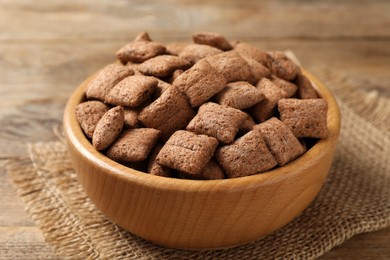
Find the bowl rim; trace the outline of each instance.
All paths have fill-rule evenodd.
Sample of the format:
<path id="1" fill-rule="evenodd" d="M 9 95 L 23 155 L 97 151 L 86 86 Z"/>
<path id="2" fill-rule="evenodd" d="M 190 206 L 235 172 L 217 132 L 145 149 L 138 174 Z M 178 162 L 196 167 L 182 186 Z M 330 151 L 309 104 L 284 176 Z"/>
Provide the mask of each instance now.
<path id="1" fill-rule="evenodd" d="M 96 150 L 84 134 L 77 120 L 74 112 L 77 105 L 83 100 L 88 82 L 93 79 L 96 73 L 85 80 L 73 93 L 69 99 L 65 108 L 63 122 L 65 136 L 68 142 L 68 146 L 72 145 L 78 152 L 80 156 L 84 157 L 97 167 L 106 169 L 106 172 L 126 182 L 133 182 L 146 187 L 156 188 L 160 190 L 165 190 L 180 189 L 187 192 L 208 192 L 211 190 L 230 190 L 255 189 L 260 186 L 267 185 L 280 181 L 298 174 L 303 169 L 308 168 L 313 166 L 317 160 L 313 160 L 313 158 L 320 158 L 336 145 L 340 130 L 341 119 L 339 107 L 335 98 L 330 89 L 326 87 L 313 75 L 302 68 L 302 73 L 308 77 L 321 97 L 327 101 L 328 105 L 327 123 L 328 125 L 328 137 L 321 139 L 300 157 L 282 167 L 278 167 L 266 172 L 248 176 L 218 180 L 201 180 L 179 179 L 152 175 L 128 167 L 112 160 Z"/>

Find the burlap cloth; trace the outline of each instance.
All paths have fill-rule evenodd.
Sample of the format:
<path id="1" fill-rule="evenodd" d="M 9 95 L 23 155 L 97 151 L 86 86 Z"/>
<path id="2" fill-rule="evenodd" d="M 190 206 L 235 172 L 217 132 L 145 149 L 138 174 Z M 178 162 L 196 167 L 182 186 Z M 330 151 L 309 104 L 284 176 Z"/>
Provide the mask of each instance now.
<path id="1" fill-rule="evenodd" d="M 356 234 L 380 229 L 390 225 L 390 100 L 379 96 L 375 91 L 364 93 L 355 88 L 348 80 L 326 70 L 320 78 L 336 93 L 342 112 L 342 130 L 335 160 L 326 183 L 315 201 L 297 218 L 286 226 L 270 235 L 251 243 L 230 249 L 198 251 L 176 250 L 156 245 L 139 238 L 123 230 L 108 220 L 102 213 L 98 211 L 86 196 L 82 188 L 78 183 L 63 140 L 43 143 L 31 143 L 27 146 L 31 158 L 8 164 L 8 171 L 14 182 L 19 195 L 26 204 L 26 209 L 42 231 L 48 243 L 52 245 L 59 257 L 74 259 L 124 259 L 128 258 L 153 259 L 207 259 L 211 258 L 230 259 L 254 259 L 287 258 L 310 259 L 318 257 Z"/>

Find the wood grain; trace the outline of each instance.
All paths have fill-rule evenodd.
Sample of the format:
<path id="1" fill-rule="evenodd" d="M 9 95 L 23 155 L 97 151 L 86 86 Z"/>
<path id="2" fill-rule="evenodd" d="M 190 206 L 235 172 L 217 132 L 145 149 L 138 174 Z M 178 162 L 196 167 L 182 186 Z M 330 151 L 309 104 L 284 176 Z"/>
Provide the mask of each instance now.
<path id="1" fill-rule="evenodd" d="M 112 54 L 123 44 L 141 30 L 148 30 L 155 39 L 162 42 L 187 40 L 190 32 L 198 30 L 213 30 L 223 33 L 231 38 L 239 38 L 268 49 L 292 49 L 307 69 L 321 78 L 324 66 L 338 70 L 363 90 L 390 97 L 390 30 L 390 2 L 385 0 L 365 1 L 258 1 L 181 1 L 171 0 L 156 5 L 151 1 L 84 1 L 2 0 L 0 6 L 0 145 L 5 148 L 0 150 L 0 202 L 2 209 L 0 216 L 1 235 L 10 236 L 6 229 L 16 227 L 31 227 L 29 232 L 18 232 L 13 235 L 19 237 L 11 243 L 0 242 L 0 255 L 10 259 L 19 258 L 54 258 L 49 253 L 43 254 L 47 247 L 42 240 L 36 244 L 39 231 L 24 211 L 23 204 L 16 195 L 3 166 L 5 161 L 27 155 L 25 142 L 54 140 L 52 127 L 61 123 L 62 113 L 67 97 L 85 77 L 113 60 Z M 384 259 L 390 257 L 390 228 L 380 231 L 356 236 L 331 252 L 323 259 L 358 259 L 367 258 Z M 17 250 L 23 247 L 27 251 Z"/>

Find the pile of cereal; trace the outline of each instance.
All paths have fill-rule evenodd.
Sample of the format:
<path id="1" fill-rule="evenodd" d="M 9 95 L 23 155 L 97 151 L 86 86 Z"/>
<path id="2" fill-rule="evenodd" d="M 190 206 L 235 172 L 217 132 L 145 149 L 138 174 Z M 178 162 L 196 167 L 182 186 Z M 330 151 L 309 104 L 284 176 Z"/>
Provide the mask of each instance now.
<path id="1" fill-rule="evenodd" d="M 81 127 L 96 149 L 117 162 L 154 175 L 169 177 L 195 179 L 218 179 L 240 177 L 264 172 L 276 167 L 283 166 L 299 157 L 308 149 L 307 144 L 313 141 L 327 136 L 327 102 L 320 98 L 307 77 L 303 75 L 300 68 L 282 52 L 264 51 L 243 42 L 229 42 L 221 34 L 206 32 L 194 33 L 192 44 L 174 43 L 165 46 L 151 40 L 147 32 L 138 34 L 134 41 L 122 47 L 116 54 L 120 62 L 108 65 L 95 75 L 88 83 L 85 94 L 86 100 L 77 106 L 75 113 Z"/>

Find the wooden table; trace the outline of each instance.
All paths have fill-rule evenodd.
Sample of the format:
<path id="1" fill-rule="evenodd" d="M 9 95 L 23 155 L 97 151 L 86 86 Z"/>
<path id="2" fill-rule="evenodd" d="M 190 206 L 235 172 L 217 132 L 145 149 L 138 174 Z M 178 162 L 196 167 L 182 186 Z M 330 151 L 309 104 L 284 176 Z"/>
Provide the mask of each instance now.
<path id="1" fill-rule="evenodd" d="M 207 30 L 223 33 L 230 39 L 238 38 L 266 49 L 292 49 L 307 69 L 315 74 L 325 67 L 341 71 L 365 91 L 377 90 L 381 94 L 390 97 L 390 2 L 385 0 L 367 1 L 288 1 L 229 1 L 225 0 L 211 1 L 179 1 L 171 0 L 164 3 L 151 3 L 154 1 L 97 1 L 87 0 L 83 1 L 1 0 L 0 5 L 0 148 L 0 204 L 2 209 L 0 215 L 0 258 L 11 259 L 27 259 L 56 258 L 51 249 L 46 243 L 40 231 L 23 209 L 23 204 L 17 196 L 4 169 L 5 162 L 27 156 L 26 142 L 55 140 L 52 126 L 61 123 L 64 105 L 70 94 L 79 83 L 90 74 L 113 60 L 115 51 L 141 30 L 149 31 L 153 39 L 164 43 L 179 40 L 189 40 L 193 31 Z M 390 258 L 390 227 L 381 231 L 356 236 L 327 254 L 322 259 L 381 259 Z"/>

